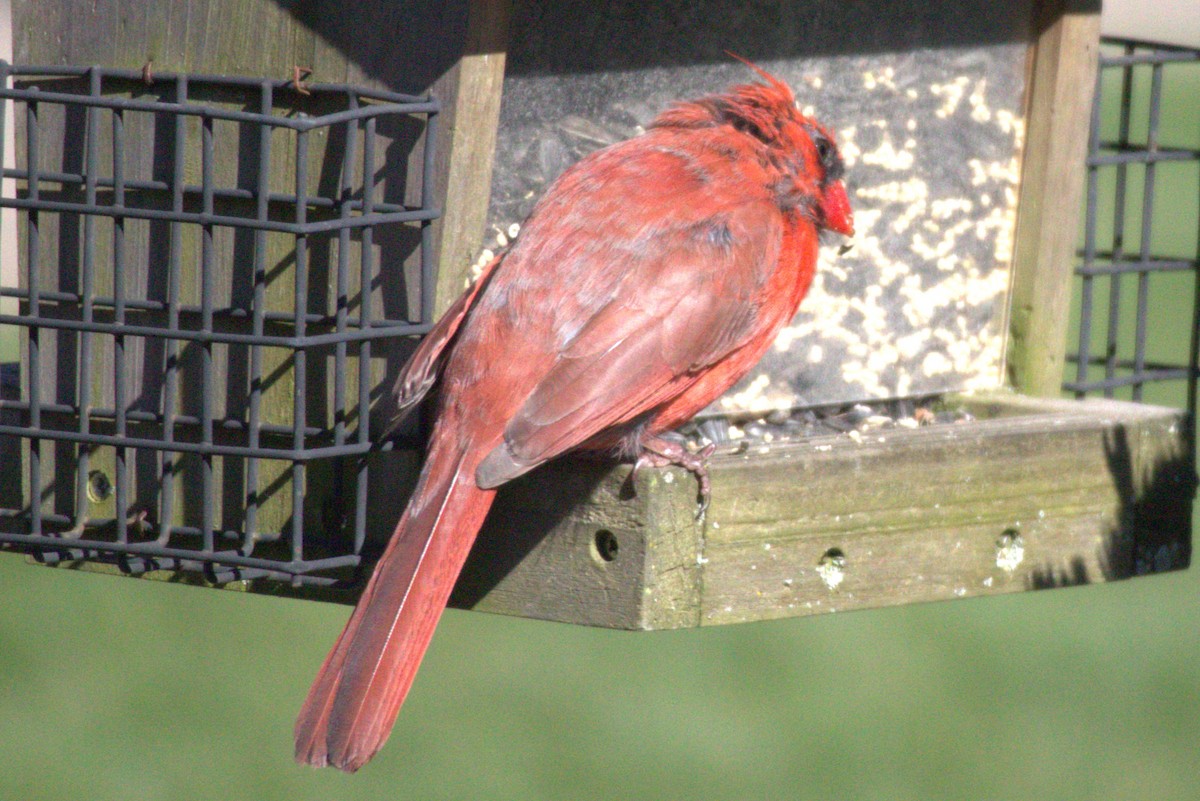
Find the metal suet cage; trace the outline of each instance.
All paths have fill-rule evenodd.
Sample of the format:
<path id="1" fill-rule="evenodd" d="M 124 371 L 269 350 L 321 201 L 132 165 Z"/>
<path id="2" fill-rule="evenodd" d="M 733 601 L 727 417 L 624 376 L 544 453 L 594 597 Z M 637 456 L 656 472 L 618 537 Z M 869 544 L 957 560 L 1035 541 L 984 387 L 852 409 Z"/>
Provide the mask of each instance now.
<path id="1" fill-rule="evenodd" d="M 40 561 L 85 560 L 115 563 L 125 573 L 167 570 L 196 574 L 213 583 L 269 576 L 296 585 L 332 585 L 359 564 L 365 539 L 371 439 L 367 423 L 379 376 L 370 367 L 386 343 L 428 330 L 433 312 L 430 224 L 439 215 L 430 186 L 439 103 L 431 98 L 328 84 L 288 81 L 84 68 L 0 65 L 0 97 L 13 107 L 17 131 L 0 129 L 0 140 L 20 134 L 0 207 L 18 216 L 24 268 L 16 285 L 2 285 L 0 324 L 20 332 L 20 374 L 8 373 L 0 401 L 0 439 L 6 460 L 21 460 L 21 480 L 0 490 L 0 543 L 32 551 Z M 416 176 L 399 182 L 379 165 L 403 145 Z M 401 287 L 397 258 L 381 259 L 381 243 L 401 241 L 412 269 Z M 318 509 L 310 501 L 314 479 L 334 487 Z M 304 536 L 315 519 L 328 534 L 317 544 Z M 49 232 L 58 248 L 50 254 L 41 247 Z"/>

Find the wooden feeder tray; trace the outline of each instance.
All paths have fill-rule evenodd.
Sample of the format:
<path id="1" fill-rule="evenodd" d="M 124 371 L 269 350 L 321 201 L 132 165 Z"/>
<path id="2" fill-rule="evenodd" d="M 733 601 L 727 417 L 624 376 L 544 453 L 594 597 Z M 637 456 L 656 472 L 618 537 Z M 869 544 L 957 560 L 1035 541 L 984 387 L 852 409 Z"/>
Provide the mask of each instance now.
<path id="1" fill-rule="evenodd" d="M 1193 478 L 1184 413 L 1176 410 L 1107 400 L 1045 400 L 997 393 L 955 397 L 976 419 L 915 429 L 891 428 L 724 450 L 711 459 L 712 501 L 704 522 L 696 521 L 696 481 L 683 469 L 644 470 L 629 483 L 630 468 L 577 458 L 557 461 L 503 489 L 455 591 L 452 606 L 627 630 L 704 626 L 1107 581 L 1188 566 Z"/>

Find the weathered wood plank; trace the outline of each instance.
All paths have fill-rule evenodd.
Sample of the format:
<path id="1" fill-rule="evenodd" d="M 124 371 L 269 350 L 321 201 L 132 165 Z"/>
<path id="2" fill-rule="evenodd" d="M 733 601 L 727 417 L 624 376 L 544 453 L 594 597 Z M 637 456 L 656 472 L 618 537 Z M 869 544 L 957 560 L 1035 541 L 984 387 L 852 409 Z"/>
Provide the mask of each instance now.
<path id="1" fill-rule="evenodd" d="M 1185 566 L 1189 560 L 1191 474 L 1179 411 L 1105 401 L 1043 401 L 994 394 L 966 402 L 987 419 L 961 424 L 820 438 L 713 456 L 713 502 L 703 527 L 692 521 L 694 479 L 678 469 L 640 475 L 637 495 L 621 494 L 626 470 L 573 461 L 552 465 L 507 489 L 483 532 L 454 602 L 466 607 L 594 625 L 641 629 L 707 625 L 1105 581 Z M 595 538 L 609 531 L 621 546 L 611 563 L 595 559 Z M 676 580 L 662 593 L 648 576 Z"/>
<path id="2" fill-rule="evenodd" d="M 698 626 L 699 555 L 704 531 L 695 522 L 695 485 L 676 472 L 643 470 L 631 485 L 628 465 L 615 466 L 598 460 L 574 459 L 550 465 L 502 490 L 460 579 L 450 604 L 466 608 L 613 628 L 642 629 Z"/>
<path id="3" fill-rule="evenodd" d="M 1153 431 L 1167 432 L 1181 420 L 1177 413 L 1084 402 L 1074 407 L 1042 408 L 1041 414 L 996 417 L 974 423 L 863 434 L 861 443 L 837 438 L 825 444 L 783 447 L 715 472 L 712 520 L 706 539 L 702 624 L 1006 592 L 1062 583 L 1083 583 L 1131 576 L 1136 528 L 1129 518 L 1131 497 L 1139 495 L 1126 480 L 1161 461 L 1181 473 L 1182 442 L 1157 440 L 1162 450 L 1142 450 L 1141 441 Z M 840 554 L 841 565 L 832 565 L 833 554 Z"/>
<path id="4" fill-rule="evenodd" d="M 1027 395 L 1054 397 L 1061 392 L 1079 212 L 1083 188 L 1090 108 L 1095 85 L 1099 44 L 1099 3 L 1094 0 L 1043 0 L 1039 14 L 1029 82 L 1026 133 L 1015 238 L 1007 365 L 1013 386 Z"/>
<path id="5" fill-rule="evenodd" d="M 466 46 L 463 56 L 443 80 L 454 83 L 453 101 L 443 114 L 442 123 L 445 127 L 437 154 L 438 162 L 436 196 L 443 198 L 443 216 L 434 225 L 438 271 L 436 307 L 438 315 L 460 295 L 471 276 L 470 269 L 480 247 L 489 200 L 512 5 L 512 0 L 473 0 L 470 4 Z"/>

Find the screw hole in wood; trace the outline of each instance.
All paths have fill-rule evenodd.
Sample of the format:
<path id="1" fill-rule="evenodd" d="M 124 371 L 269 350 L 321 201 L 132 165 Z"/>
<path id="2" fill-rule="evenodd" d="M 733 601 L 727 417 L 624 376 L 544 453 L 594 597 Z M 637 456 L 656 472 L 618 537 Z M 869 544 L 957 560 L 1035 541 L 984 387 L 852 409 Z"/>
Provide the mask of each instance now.
<path id="1" fill-rule="evenodd" d="M 600 562 L 612 562 L 617 556 L 619 549 L 619 544 L 615 535 L 612 531 L 605 529 L 600 529 L 595 534 L 592 542 L 594 555 Z"/>

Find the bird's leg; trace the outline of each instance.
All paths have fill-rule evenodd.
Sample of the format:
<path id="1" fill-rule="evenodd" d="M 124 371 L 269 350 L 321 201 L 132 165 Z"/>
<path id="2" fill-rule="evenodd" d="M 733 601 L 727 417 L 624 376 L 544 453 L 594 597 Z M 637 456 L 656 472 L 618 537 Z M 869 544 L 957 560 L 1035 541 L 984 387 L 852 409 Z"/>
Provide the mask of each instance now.
<path id="1" fill-rule="evenodd" d="M 311 95 L 311 92 L 304 83 L 305 79 L 313 74 L 313 70 L 310 68 L 293 65 L 291 86 L 297 93 L 307 96 Z"/>
<path id="2" fill-rule="evenodd" d="M 715 444 L 710 444 L 694 453 L 690 451 L 681 443 L 656 436 L 651 436 L 642 441 L 642 450 L 633 468 L 630 478 L 631 482 L 639 470 L 643 466 L 662 467 L 674 465 L 685 468 L 696 476 L 699 486 L 699 508 L 697 512 L 697 521 L 703 520 L 710 501 L 711 485 L 707 465 L 707 460 L 715 450 Z"/>

